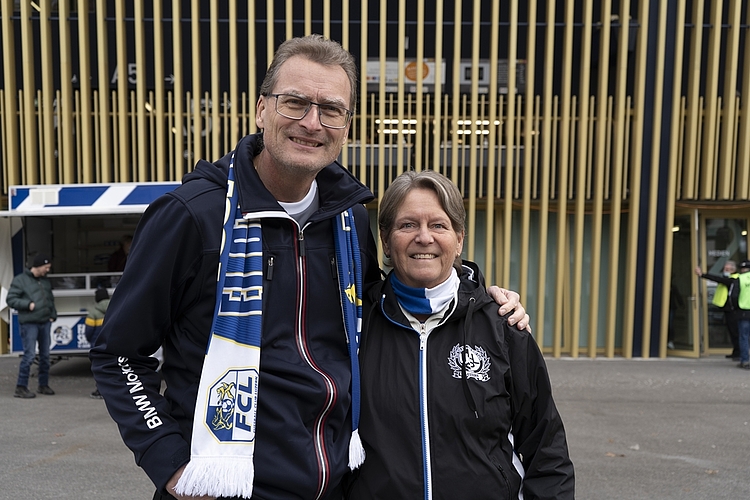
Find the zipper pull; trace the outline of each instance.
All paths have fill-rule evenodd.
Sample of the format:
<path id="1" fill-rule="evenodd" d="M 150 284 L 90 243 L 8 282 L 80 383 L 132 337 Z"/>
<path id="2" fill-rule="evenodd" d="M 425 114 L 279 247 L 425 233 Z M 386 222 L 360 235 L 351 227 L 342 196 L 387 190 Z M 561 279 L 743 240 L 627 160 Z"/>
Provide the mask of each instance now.
<path id="1" fill-rule="evenodd" d="M 272 281 L 274 268 L 273 269 L 274 263 L 274 256 L 270 256 L 268 259 L 268 265 L 266 274 L 266 278 L 269 282 L 271 279 Z"/>
<path id="2" fill-rule="evenodd" d="M 426 344 L 427 338 L 427 334 L 425 330 L 425 325 L 423 322 L 420 327 L 421 331 L 420 332 L 420 351 L 424 351 Z"/>
<path id="3" fill-rule="evenodd" d="M 299 248 L 301 258 L 306 256 L 306 254 L 304 236 L 304 231 L 300 230 L 298 238 Z"/>

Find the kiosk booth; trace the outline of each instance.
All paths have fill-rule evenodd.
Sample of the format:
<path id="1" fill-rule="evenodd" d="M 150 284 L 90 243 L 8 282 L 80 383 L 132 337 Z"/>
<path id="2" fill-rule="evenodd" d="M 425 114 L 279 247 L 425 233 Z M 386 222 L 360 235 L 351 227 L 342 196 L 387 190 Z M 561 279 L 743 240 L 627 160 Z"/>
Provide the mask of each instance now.
<path id="1" fill-rule="evenodd" d="M 23 353 L 17 314 L 6 305 L 5 298 L 13 277 L 23 271 L 39 252 L 51 258 L 52 268 L 48 277 L 52 286 L 58 317 L 51 327 L 51 356 L 86 355 L 90 347 L 84 333 L 86 312 L 95 305 L 94 295 L 97 288 L 105 287 L 111 295 L 121 275 L 121 270 L 111 270 L 110 256 L 119 249 L 123 241 L 132 236 L 143 212 L 154 199 L 178 187 L 179 182 L 155 183 L 141 183 L 11 186 L 9 192 L 9 210 L 0 212 L 0 317 L 9 324 L 9 348 L 11 353 Z"/>

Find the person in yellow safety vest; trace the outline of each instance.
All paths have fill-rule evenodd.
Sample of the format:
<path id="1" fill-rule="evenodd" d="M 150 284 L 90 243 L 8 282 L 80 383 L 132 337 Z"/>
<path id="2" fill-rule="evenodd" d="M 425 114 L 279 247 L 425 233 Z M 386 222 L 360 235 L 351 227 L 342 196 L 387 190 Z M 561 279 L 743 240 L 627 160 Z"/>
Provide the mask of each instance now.
<path id="1" fill-rule="evenodd" d="M 737 308 L 734 313 L 737 321 L 739 336 L 739 366 L 737 367 L 750 370 L 750 271 L 750 260 L 744 260 L 740 265 L 740 273 L 736 278 L 720 276 L 713 276 L 711 279 L 728 286 L 735 282 L 738 289 L 737 304 Z M 698 266 L 695 272 L 701 274 Z"/>
<path id="2" fill-rule="evenodd" d="M 85 335 L 91 346 L 93 346 L 102 328 L 106 311 L 109 305 L 110 299 L 109 294 L 106 288 L 98 288 L 95 292 L 95 304 L 94 308 L 90 309 L 85 320 Z M 93 399 L 104 399 L 97 388 L 89 395 Z"/>
<path id="3" fill-rule="evenodd" d="M 740 354 L 740 363 L 737 367 L 750 370 L 750 271 L 750 260 L 744 260 L 740 266 L 739 287 L 740 287 L 738 303 L 739 307 L 738 311 L 739 313 L 738 323 Z"/>
<path id="4" fill-rule="evenodd" d="M 712 304 L 722 309 L 732 345 L 732 353 L 726 356 L 734 361 L 739 361 L 740 356 L 738 322 L 738 303 L 739 287 L 737 279 L 739 276 L 736 262 L 732 260 L 728 260 L 724 263 L 722 276 L 710 274 L 704 274 L 699 266 L 695 268 L 695 272 L 699 277 L 713 281 L 718 283 L 712 300 Z M 723 280 L 727 278 L 731 279 L 727 285 Z"/>

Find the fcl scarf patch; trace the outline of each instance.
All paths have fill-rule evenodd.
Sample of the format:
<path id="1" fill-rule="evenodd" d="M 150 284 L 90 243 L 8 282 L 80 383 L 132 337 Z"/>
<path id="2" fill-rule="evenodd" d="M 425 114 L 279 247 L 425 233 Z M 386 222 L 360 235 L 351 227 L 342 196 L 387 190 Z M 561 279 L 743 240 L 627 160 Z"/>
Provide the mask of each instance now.
<path id="1" fill-rule="evenodd" d="M 263 291 L 261 226 L 259 221 L 236 219 L 238 197 L 234 181 L 234 154 L 229 169 L 227 195 L 217 287 L 217 300 L 211 332 L 200 381 L 194 418 L 190 460 L 175 488 L 179 495 L 226 497 L 251 497 L 254 478 L 253 460 L 255 440 L 262 320 L 262 295 Z"/>

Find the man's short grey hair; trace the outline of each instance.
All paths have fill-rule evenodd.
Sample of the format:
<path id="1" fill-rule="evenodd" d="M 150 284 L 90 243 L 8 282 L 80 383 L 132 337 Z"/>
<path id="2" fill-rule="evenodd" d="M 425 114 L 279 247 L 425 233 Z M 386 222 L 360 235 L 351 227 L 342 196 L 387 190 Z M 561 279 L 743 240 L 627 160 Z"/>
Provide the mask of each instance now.
<path id="1" fill-rule="evenodd" d="M 272 94 L 278 79 L 279 68 L 289 59 L 295 56 L 299 56 L 316 63 L 326 66 L 338 66 L 342 68 L 348 77 L 350 86 L 350 98 L 349 109 L 353 114 L 356 108 L 357 95 L 358 70 L 354 57 L 337 42 L 328 39 L 318 34 L 286 40 L 279 46 L 269 67 L 260 88 L 260 94 L 264 96 Z"/>

